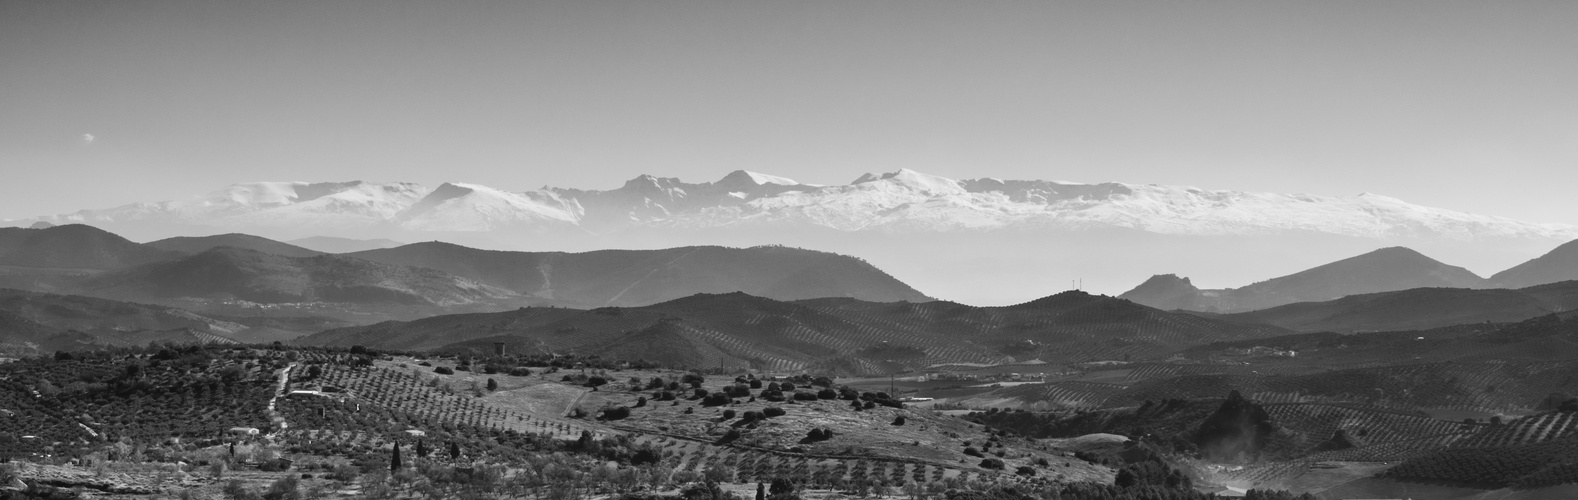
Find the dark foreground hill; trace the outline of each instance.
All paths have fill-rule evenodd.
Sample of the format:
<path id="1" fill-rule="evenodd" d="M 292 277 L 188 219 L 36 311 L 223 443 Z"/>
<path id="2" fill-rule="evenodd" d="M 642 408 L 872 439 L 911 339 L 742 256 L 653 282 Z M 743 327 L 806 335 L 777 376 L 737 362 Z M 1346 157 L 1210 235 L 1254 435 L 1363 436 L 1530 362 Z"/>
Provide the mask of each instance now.
<path id="1" fill-rule="evenodd" d="M 740 293 L 700 294 L 650 306 L 585 310 L 536 307 L 498 313 L 453 315 L 325 331 L 299 340 L 303 344 L 325 346 L 362 346 L 408 350 L 491 351 L 495 342 L 504 343 L 511 352 L 612 355 L 692 368 L 736 366 L 779 371 L 817 370 L 840 373 L 882 373 L 946 364 L 1058 363 L 1130 358 L 1154 358 L 1210 342 L 1273 336 L 1287 332 L 1278 328 L 1218 321 L 1181 313 L 1170 313 L 1109 297 L 1067 292 L 1028 303 L 1004 307 L 976 307 L 947 302 L 883 303 L 831 298 L 784 302 Z"/>
<path id="2" fill-rule="evenodd" d="M 876 302 L 927 301 L 932 299 L 864 261 L 839 254 L 775 246 L 740 248 L 706 246 L 648 250 L 610 250 L 579 253 L 490 251 L 437 242 L 353 253 L 349 256 L 385 263 L 430 268 L 534 297 L 535 302 L 574 307 L 629 306 L 653 304 L 697 293 L 724 293 L 737 291 L 780 300 L 793 300 L 824 297 L 849 297 Z"/>
<path id="3" fill-rule="evenodd" d="M 324 302 L 363 304 L 399 304 L 425 306 L 457 306 L 513 298 L 513 293 L 435 270 L 386 264 L 333 255 L 299 258 L 285 257 L 252 250 L 222 247 L 181 259 L 145 265 L 97 276 L 82 285 L 82 289 L 94 295 L 118 298 L 195 298 L 209 300 L 235 300 L 259 303 L 291 303 Z"/>
<path id="4" fill-rule="evenodd" d="M 287 257 L 313 257 L 326 253 L 257 236 L 237 233 L 197 237 L 175 237 L 144 243 L 145 246 L 186 254 L 197 254 L 220 247 L 230 247 L 247 249 Z"/>
<path id="5" fill-rule="evenodd" d="M 1206 312 L 1244 312 L 1300 302 L 1325 301 L 1351 295 L 1432 287 L 1457 288 L 1481 288 L 1487 286 L 1486 280 L 1463 268 L 1444 264 L 1408 248 L 1390 247 L 1313 268 L 1297 273 L 1268 280 L 1235 289 L 1202 290 L 1195 287 L 1186 279 L 1171 275 L 1158 275 L 1119 297 L 1165 310 L 1182 309 Z"/>
<path id="6" fill-rule="evenodd" d="M 6 289 L 0 289 L 0 310 L 55 329 L 90 335 L 92 344 L 103 346 L 145 345 L 152 340 L 183 342 L 269 342 L 294 338 L 326 329 L 349 326 L 348 322 L 320 317 L 266 316 L 232 317 L 200 314 L 174 307 L 119 301 L 101 298 Z M 55 350 L 72 350 L 77 346 L 66 346 Z"/>
<path id="7" fill-rule="evenodd" d="M 1299 331 L 1327 331 L 1342 332 L 1416 330 L 1437 328 L 1459 324 L 1492 322 L 1496 323 L 1515 322 L 1542 315 L 1578 308 L 1578 281 L 1569 281 L 1516 290 L 1498 289 L 1426 288 L 1349 296 L 1330 301 L 1296 303 L 1255 311 L 1224 315 L 1219 318 L 1239 322 L 1268 324 Z"/>

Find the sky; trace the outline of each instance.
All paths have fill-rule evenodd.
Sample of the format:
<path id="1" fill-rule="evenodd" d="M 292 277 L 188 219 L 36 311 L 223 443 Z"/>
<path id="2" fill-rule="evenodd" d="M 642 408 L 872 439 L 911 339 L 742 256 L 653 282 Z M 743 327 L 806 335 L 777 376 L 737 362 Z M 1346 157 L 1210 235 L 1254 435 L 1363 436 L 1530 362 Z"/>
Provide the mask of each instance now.
<path id="1" fill-rule="evenodd" d="M 644 172 L 699 183 L 741 168 L 822 184 L 848 183 L 863 173 L 910 169 L 950 177 L 1179 184 L 1215 189 L 1342 195 L 1375 192 L 1420 204 L 1541 222 L 1578 223 L 1578 19 L 1578 2 L 1323 1 L 1307 2 L 794 1 L 790 2 L 591 1 L 531 2 L 0 0 L 0 220 L 192 196 L 237 182 L 266 180 L 472 182 L 513 191 L 553 186 L 609 190 Z"/>

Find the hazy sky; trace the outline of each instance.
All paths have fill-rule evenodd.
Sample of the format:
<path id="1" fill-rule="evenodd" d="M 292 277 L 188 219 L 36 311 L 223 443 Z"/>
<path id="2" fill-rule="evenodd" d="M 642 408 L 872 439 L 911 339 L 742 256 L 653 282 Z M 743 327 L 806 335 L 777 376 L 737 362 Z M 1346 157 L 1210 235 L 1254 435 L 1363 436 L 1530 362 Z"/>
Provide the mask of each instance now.
<path id="1" fill-rule="evenodd" d="M 1370 191 L 1428 205 L 1548 222 L 1578 222 L 1578 2 L 1053 2 L 1031 1 L 628 2 L 160 1 L 0 0 L 0 219 L 190 196 L 234 182 L 258 180 L 345 180 L 466 181 L 519 191 L 547 185 L 608 189 L 642 172 L 706 182 L 739 168 L 819 183 L 846 183 L 864 172 L 909 168 L 945 176 L 1184 184 L 1208 188 L 1343 195 Z"/>

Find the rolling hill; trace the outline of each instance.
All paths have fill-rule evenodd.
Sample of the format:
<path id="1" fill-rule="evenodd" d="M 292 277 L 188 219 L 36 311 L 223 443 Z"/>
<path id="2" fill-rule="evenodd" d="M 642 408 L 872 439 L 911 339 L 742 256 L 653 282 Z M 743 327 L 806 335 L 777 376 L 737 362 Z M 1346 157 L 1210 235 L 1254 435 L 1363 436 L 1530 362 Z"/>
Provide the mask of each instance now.
<path id="1" fill-rule="evenodd" d="M 179 257 L 177 253 L 136 243 L 109 232 L 82 224 L 71 224 L 39 229 L 23 228 L 0 228 L 0 266 L 11 266 L 23 268 L 47 268 L 97 271 L 118 269 Z"/>
<path id="2" fill-rule="evenodd" d="M 1274 327 L 1228 323 L 1180 313 L 1170 313 L 1108 297 L 1069 292 L 1014 306 L 982 308 L 947 302 L 869 302 L 846 298 L 828 298 L 786 302 L 739 293 L 699 294 L 649 306 L 625 308 L 609 307 L 586 310 L 535 307 L 506 312 L 454 315 L 331 330 L 297 340 L 302 344 L 328 346 L 362 345 L 387 349 L 489 352 L 498 341 L 512 352 L 634 355 L 647 361 L 701 368 L 734 366 L 777 371 L 815 370 L 839 373 L 883 373 L 946 364 L 1058 363 L 1124 358 L 1156 358 L 1199 344 L 1223 340 L 1267 337 L 1287 332 Z"/>
<path id="3" fill-rule="evenodd" d="M 245 249 L 222 247 L 176 260 L 145 265 L 97 276 L 80 286 L 86 294 L 116 298 L 195 298 L 209 300 L 236 300 L 260 303 L 328 302 L 332 303 L 460 306 L 516 298 L 514 293 L 434 270 L 387 264 L 333 255 L 292 258 Z"/>
<path id="4" fill-rule="evenodd" d="M 1199 290 L 1186 279 L 1171 275 L 1157 275 L 1119 297 L 1162 309 L 1178 309 L 1228 313 L 1250 311 L 1300 302 L 1324 301 L 1352 295 L 1430 287 L 1459 288 L 1482 288 L 1487 286 L 1486 280 L 1461 267 L 1447 265 L 1405 247 L 1389 247 L 1288 275 L 1233 289 Z"/>
<path id="5" fill-rule="evenodd" d="M 1489 280 L 1493 285 L 1506 288 L 1520 288 L 1571 280 L 1578 280 L 1578 239 L 1561 245 L 1546 254 L 1493 275 Z"/>
<path id="6" fill-rule="evenodd" d="M 1298 331 L 1312 332 L 1323 331 L 1343 332 L 1421 330 L 1471 323 L 1503 323 L 1520 321 L 1539 316 L 1578 308 L 1578 281 L 1569 281 L 1516 290 L 1500 289 L 1420 288 L 1399 291 L 1353 295 L 1330 301 L 1294 303 L 1255 311 L 1215 316 L 1225 320 L 1273 325 Z"/>
<path id="7" fill-rule="evenodd" d="M 226 317 L 200 314 L 174 307 L 119 301 L 101 298 L 6 289 L 0 289 L 0 310 L 54 329 L 75 331 L 92 336 L 95 343 L 101 345 L 144 345 L 153 340 L 167 340 L 186 343 L 239 341 L 259 343 L 286 340 L 330 328 L 349 326 L 347 322 L 321 317 L 260 316 L 246 317 Z"/>
<path id="8" fill-rule="evenodd" d="M 782 300 L 828 297 L 850 297 L 877 302 L 928 301 L 928 297 L 862 260 L 837 254 L 777 246 L 734 248 L 709 246 L 646 250 L 607 250 L 581 253 L 489 251 L 435 242 L 353 253 L 349 256 L 382 263 L 435 269 L 539 299 L 533 303 L 578 307 L 629 306 L 653 304 L 697 293 L 721 293 L 737 291 Z"/>
<path id="9" fill-rule="evenodd" d="M 176 237 L 145 243 L 144 246 L 186 254 L 197 254 L 220 247 L 242 248 L 287 257 L 313 257 L 326 253 L 290 244 L 250 235 L 238 233 L 225 234 L 199 237 Z"/>
<path id="10" fill-rule="evenodd" d="M 386 239 L 358 239 L 324 236 L 313 236 L 289 241 L 285 243 L 325 253 L 347 253 L 395 247 L 403 245 L 403 243 Z"/>

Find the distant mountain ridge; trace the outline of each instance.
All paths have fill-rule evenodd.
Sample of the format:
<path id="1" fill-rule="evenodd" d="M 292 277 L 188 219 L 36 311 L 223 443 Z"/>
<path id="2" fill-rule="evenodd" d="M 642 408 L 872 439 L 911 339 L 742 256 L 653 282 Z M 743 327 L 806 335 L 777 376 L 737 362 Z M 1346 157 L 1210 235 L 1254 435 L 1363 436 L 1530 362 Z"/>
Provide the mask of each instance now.
<path id="1" fill-rule="evenodd" d="M 1268 194 L 1168 186 L 1115 183 L 1087 184 L 1037 180 L 951 179 L 903 169 L 894 173 L 862 175 L 849 185 L 804 185 L 788 178 L 735 170 L 714 183 L 686 183 L 678 179 L 643 175 L 607 191 L 547 187 L 519 192 L 466 183 L 446 183 L 433 189 L 412 183 L 330 182 L 258 182 L 233 185 L 191 200 L 148 202 L 29 219 L 23 222 L 114 224 L 128 223 L 249 229 L 259 228 L 320 230 L 385 225 L 411 231 L 466 232 L 518 229 L 538 232 L 570 229 L 600 233 L 636 227 L 702 229 L 738 226 L 813 226 L 845 231 L 931 232 L 970 229 L 1122 228 L 1162 234 L 1217 235 L 1302 231 L 1360 237 L 1436 235 L 1462 240 L 1490 237 L 1578 238 L 1578 227 L 1533 223 L 1425 207 L 1367 193 L 1352 197 Z"/>
<path id="2" fill-rule="evenodd" d="M 1166 310 L 1179 309 L 1207 312 L 1231 313 L 1256 310 L 1302 302 L 1320 302 L 1353 295 L 1421 288 L 1484 288 L 1490 285 L 1486 280 L 1463 268 L 1447 265 L 1411 249 L 1400 247 L 1388 247 L 1284 276 L 1233 289 L 1200 290 L 1187 279 L 1171 275 L 1155 276 L 1119 297 Z"/>
<path id="3" fill-rule="evenodd" d="M 88 225 L 68 225 L 42 229 L 8 229 L 0 232 L 0 282 L 1 287 L 98 296 L 121 300 L 150 301 L 187 308 L 225 307 L 224 314 L 249 315 L 259 311 L 233 309 L 271 304 L 334 304 L 377 309 L 379 316 L 399 312 L 396 317 L 512 308 L 527 305 L 591 307 L 648 305 L 693 294 L 741 291 L 786 300 L 826 297 L 851 297 L 881 302 L 933 300 L 861 259 L 838 254 L 778 246 L 739 248 L 704 246 L 651 250 L 611 250 L 581 253 L 492 251 L 434 242 L 344 254 L 328 254 L 256 236 L 234 233 L 202 237 L 180 237 L 139 244 Z M 299 315 L 336 314 L 310 306 Z"/>
<path id="4" fill-rule="evenodd" d="M 868 263 L 842 255 L 784 247 L 729 248 L 712 246 L 684 247 L 659 250 L 610 250 L 578 253 L 489 251 L 436 242 L 346 254 L 351 257 L 392 264 L 431 268 L 562 305 L 586 307 L 645 305 L 671 300 L 694 293 L 723 293 L 737 291 L 785 300 L 831 297 L 850 297 L 876 302 L 925 301 L 933 300 Z"/>
<path id="5" fill-rule="evenodd" d="M 740 169 L 711 182 L 688 182 L 672 177 L 640 175 L 611 190 L 553 187 L 524 190 L 459 182 L 430 186 L 396 182 L 261 182 L 238 184 L 188 199 L 97 208 L 10 222 L 91 223 L 130 237 L 152 240 L 178 235 L 241 232 L 288 241 L 313 236 L 404 241 L 443 241 L 477 248 L 535 251 L 588 251 L 612 248 L 653 249 L 700 245 L 743 247 L 784 244 L 859 256 L 940 298 L 980 304 L 1013 304 L 1063 289 L 1047 285 L 1082 278 L 1090 289 L 1117 293 L 1159 271 L 1229 282 L 1248 282 L 1279 270 L 1290 249 L 1326 260 L 1384 246 L 1408 246 L 1473 269 L 1504 268 L 1509 262 L 1526 260 L 1556 244 L 1578 239 L 1578 226 L 1529 222 L 1422 206 L 1379 195 L 1331 196 L 1261 193 L 1111 182 L 1092 184 L 1044 180 L 954 179 L 904 169 L 861 175 L 848 184 L 817 185 Z M 1046 280 L 1023 280 L 1029 274 Z"/>
<path id="6" fill-rule="evenodd" d="M 268 303 L 325 302 L 405 304 L 411 305 L 455 306 L 513 298 L 514 293 L 430 269 L 393 265 L 334 255 L 307 257 L 287 257 L 234 247 L 218 247 L 189 257 L 139 266 L 97 276 L 83 285 L 83 289 L 97 295 L 132 298 L 143 297 L 169 298 L 188 297 Z"/>

